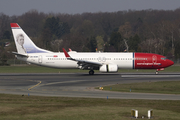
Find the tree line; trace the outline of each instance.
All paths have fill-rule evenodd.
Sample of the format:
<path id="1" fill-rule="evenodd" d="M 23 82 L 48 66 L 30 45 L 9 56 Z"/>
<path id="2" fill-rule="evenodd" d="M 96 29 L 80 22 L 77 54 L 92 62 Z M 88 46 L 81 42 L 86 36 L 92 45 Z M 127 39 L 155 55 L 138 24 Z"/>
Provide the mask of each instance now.
<path id="1" fill-rule="evenodd" d="M 39 47 L 53 51 L 62 51 L 62 48 L 70 48 L 75 51 L 88 52 L 102 51 L 107 52 L 142 52 L 155 53 L 160 54 L 172 59 L 176 59 L 180 58 L 180 8 L 174 10 L 153 10 L 151 9 L 138 11 L 130 10 L 126 11 L 108 12 L 89 13 L 77 14 L 48 13 L 39 12 L 36 10 L 32 10 L 23 14 L 19 16 L 10 16 L 0 13 L 0 59 L 9 58 L 13 58 L 13 55 L 7 53 L 7 51 L 16 51 L 12 34 L 10 26 L 10 23 L 18 23 L 28 35 Z M 4 44 L 8 42 L 10 42 L 9 47 Z"/>

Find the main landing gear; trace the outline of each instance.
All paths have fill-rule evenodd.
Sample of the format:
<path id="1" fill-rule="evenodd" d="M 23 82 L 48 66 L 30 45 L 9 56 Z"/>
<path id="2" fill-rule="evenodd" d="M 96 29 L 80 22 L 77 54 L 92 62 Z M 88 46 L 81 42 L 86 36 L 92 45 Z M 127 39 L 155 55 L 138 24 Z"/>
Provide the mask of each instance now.
<path id="1" fill-rule="evenodd" d="M 160 73 L 157 71 L 154 73 L 157 75 Z"/>
<path id="2" fill-rule="evenodd" d="M 90 70 L 89 73 L 89 75 L 94 75 L 94 71 L 92 70 Z"/>

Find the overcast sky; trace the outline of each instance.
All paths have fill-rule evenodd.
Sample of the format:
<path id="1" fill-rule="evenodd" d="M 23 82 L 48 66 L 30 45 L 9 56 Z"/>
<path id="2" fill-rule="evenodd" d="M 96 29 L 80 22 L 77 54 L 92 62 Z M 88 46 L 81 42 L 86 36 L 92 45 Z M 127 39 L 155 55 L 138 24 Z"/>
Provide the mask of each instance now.
<path id="1" fill-rule="evenodd" d="M 180 0 L 0 0 L 0 13 L 3 13 L 11 16 L 14 15 L 21 15 L 26 12 L 30 10 L 35 9 L 39 11 L 40 12 L 48 13 L 52 12 L 57 13 L 65 13 L 72 14 L 88 12 L 112 12 L 126 10 L 130 10 L 128 9 L 135 10 L 151 9 L 164 10 L 174 10 L 180 7 Z"/>

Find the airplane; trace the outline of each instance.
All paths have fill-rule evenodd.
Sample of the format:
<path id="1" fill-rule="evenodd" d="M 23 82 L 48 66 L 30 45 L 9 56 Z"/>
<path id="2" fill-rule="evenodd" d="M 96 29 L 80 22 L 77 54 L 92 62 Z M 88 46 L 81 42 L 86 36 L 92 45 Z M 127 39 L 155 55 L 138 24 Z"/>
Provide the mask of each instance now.
<path id="1" fill-rule="evenodd" d="M 10 23 L 11 26 L 14 39 L 17 51 L 18 52 L 12 52 L 17 58 L 17 59 L 30 63 L 37 65 L 48 67 L 57 68 L 76 69 L 89 70 L 89 74 L 92 75 L 94 74 L 94 70 L 98 70 L 101 72 L 107 73 L 118 72 L 118 69 L 154 69 L 156 70 L 155 74 L 158 74 L 158 70 L 159 71 L 174 64 L 174 62 L 161 55 L 150 53 L 146 53 L 124 52 L 78 52 L 70 50 L 68 53 L 63 47 L 63 52 L 54 52 L 43 49 L 36 46 L 33 42 L 21 28 L 17 23 Z"/>

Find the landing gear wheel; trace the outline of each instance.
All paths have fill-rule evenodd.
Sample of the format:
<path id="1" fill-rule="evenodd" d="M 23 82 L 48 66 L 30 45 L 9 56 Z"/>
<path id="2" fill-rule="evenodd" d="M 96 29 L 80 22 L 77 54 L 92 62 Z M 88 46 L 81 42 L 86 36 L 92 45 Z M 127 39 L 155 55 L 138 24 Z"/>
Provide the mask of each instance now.
<path id="1" fill-rule="evenodd" d="M 92 71 L 91 69 L 89 72 L 89 75 L 93 75 L 94 73 L 93 69 Z"/>
<path id="2" fill-rule="evenodd" d="M 160 73 L 157 71 L 154 73 L 157 75 Z"/>

